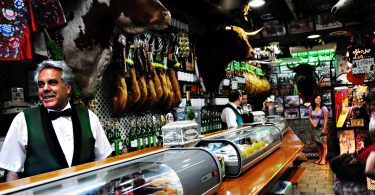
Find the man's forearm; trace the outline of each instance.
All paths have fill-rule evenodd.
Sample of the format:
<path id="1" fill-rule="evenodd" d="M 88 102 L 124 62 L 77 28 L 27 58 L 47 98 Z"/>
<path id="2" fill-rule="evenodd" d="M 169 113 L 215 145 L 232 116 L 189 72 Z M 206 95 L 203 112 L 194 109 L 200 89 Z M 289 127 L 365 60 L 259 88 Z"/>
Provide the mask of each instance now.
<path id="1" fill-rule="evenodd" d="M 8 181 L 12 181 L 18 179 L 19 179 L 19 177 L 17 172 L 9 171 L 8 172 L 6 178 L 7 183 Z"/>

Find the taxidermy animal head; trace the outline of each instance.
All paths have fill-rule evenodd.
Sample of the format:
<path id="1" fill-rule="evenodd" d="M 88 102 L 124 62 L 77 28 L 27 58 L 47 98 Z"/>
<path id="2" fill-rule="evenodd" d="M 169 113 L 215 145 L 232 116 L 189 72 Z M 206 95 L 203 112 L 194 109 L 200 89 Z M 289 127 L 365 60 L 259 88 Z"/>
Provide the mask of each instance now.
<path id="1" fill-rule="evenodd" d="M 225 74 L 224 70 L 232 60 L 245 61 L 246 59 L 254 57 L 255 52 L 249 42 L 247 33 L 241 28 L 236 26 L 231 26 L 229 28 L 211 32 L 204 36 L 199 38 L 196 45 L 196 54 L 198 58 L 198 67 L 204 82 L 206 89 L 210 92 L 214 92 L 218 87 Z"/>
<path id="2" fill-rule="evenodd" d="M 374 21 L 375 17 L 375 1 L 371 0 L 340 0 L 332 7 L 331 11 L 336 17 L 340 22 L 360 21 L 363 22 L 370 21 Z"/>
<path id="3" fill-rule="evenodd" d="M 304 102 L 311 102 L 318 89 L 318 84 L 319 78 L 316 72 L 314 67 L 308 64 L 300 64 L 300 65 L 293 67 L 289 67 L 288 65 L 288 68 L 294 71 L 295 75 L 293 80 L 296 85 L 300 96 Z"/>
<path id="4" fill-rule="evenodd" d="M 128 33 L 141 33 L 152 29 L 159 30 L 166 28 L 171 22 L 171 13 L 157 0 L 79 0 L 77 1 L 62 1 L 62 5 L 67 18 L 70 19 L 67 24 L 60 32 L 63 39 L 62 50 L 66 61 L 75 74 L 76 82 L 80 90 L 83 97 L 90 97 L 95 91 L 97 86 L 109 64 L 112 57 L 112 43 L 113 39 L 119 32 L 124 31 Z"/>

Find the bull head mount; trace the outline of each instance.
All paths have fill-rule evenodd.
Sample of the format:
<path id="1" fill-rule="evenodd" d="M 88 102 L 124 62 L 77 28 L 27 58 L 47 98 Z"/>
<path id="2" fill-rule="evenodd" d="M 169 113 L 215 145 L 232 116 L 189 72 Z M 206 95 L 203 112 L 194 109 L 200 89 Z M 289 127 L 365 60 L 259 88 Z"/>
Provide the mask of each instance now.
<path id="1" fill-rule="evenodd" d="M 289 65 L 287 65 L 289 69 L 293 70 L 294 73 L 295 71 L 295 75 L 293 79 L 293 83 L 298 86 L 297 87 L 298 91 L 301 98 L 304 102 L 311 102 L 315 94 L 317 94 L 318 90 L 318 86 L 319 78 L 316 72 L 315 71 L 315 67 L 312 66 L 308 64 L 299 64 L 299 65 L 292 67 Z"/>
<path id="2" fill-rule="evenodd" d="M 113 38 L 118 36 L 121 31 L 132 33 L 141 33 L 152 29 L 159 30 L 166 28 L 171 22 L 171 13 L 157 0 L 108 0 L 104 1 L 92 0 L 79 0 L 77 1 L 63 1 L 62 3 L 65 13 L 69 13 L 70 22 L 59 32 L 63 38 L 62 48 L 66 61 L 72 69 L 76 79 L 76 82 L 80 89 L 83 97 L 91 97 L 102 78 L 105 71 L 110 63 L 113 53 L 112 48 Z"/>

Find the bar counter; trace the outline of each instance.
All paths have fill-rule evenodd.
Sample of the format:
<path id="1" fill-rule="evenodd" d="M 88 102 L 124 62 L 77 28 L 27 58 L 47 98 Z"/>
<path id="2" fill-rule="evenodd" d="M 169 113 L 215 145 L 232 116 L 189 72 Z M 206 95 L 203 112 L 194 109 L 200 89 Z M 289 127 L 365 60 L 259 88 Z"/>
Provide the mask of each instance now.
<path id="1" fill-rule="evenodd" d="M 299 157 L 303 150 L 304 146 L 303 142 L 299 139 L 293 131 L 289 128 L 285 134 L 284 133 L 283 142 L 279 148 L 264 159 L 245 172 L 238 178 L 225 178 L 218 191 L 218 195 L 222 195 L 237 194 L 235 195 L 260 194 L 267 186 L 272 180 L 276 179 L 284 173 L 288 167 L 291 167 L 294 160 Z"/>
<path id="2" fill-rule="evenodd" d="M 286 169 L 291 166 L 294 160 L 300 155 L 303 150 L 304 145 L 302 141 L 295 135 L 293 131 L 289 128 L 285 134 L 284 133 L 283 141 L 279 149 L 278 149 L 237 178 L 225 178 L 218 192 L 219 195 L 236 194 L 259 194 L 272 180 L 276 179 L 285 172 Z M 48 182 L 48 180 L 54 180 L 57 178 L 78 173 L 79 172 L 84 172 L 97 169 L 100 167 L 106 166 L 127 159 L 131 159 L 138 156 L 161 151 L 167 149 L 162 147 L 155 147 L 125 154 L 118 156 L 73 167 L 34 176 L 0 184 L 0 194 L 5 193 L 1 191 L 12 189 L 10 188 L 19 188 L 26 185 L 35 186 L 42 183 Z"/>

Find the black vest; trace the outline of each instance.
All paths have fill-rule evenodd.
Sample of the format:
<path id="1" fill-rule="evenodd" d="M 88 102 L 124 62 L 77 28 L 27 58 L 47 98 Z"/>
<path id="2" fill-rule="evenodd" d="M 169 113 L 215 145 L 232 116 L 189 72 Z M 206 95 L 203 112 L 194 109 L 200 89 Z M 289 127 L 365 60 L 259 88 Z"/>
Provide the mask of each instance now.
<path id="1" fill-rule="evenodd" d="M 28 132 L 28 141 L 26 159 L 24 165 L 24 176 L 31 176 L 47 172 L 69 167 L 54 130 L 51 121 L 48 117 L 47 109 L 41 106 L 24 111 Z M 95 140 L 92 134 L 87 108 L 72 105 L 72 114 L 71 118 L 73 123 L 74 147 L 74 151 L 72 163 L 72 166 L 94 161 L 95 157 L 94 152 Z"/>

